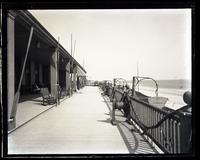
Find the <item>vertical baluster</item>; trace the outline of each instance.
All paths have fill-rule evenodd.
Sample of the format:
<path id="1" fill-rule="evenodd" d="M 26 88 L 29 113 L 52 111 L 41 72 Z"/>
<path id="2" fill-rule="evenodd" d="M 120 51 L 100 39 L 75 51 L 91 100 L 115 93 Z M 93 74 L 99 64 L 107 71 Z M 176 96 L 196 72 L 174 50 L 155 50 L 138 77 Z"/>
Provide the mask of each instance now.
<path id="1" fill-rule="evenodd" d="M 149 127 L 150 123 L 149 125 L 150 121 L 149 110 L 149 107 L 147 107 L 147 124 Z"/>
<path id="2" fill-rule="evenodd" d="M 145 105 L 145 122 L 146 126 L 148 122 L 147 110 L 147 107 Z"/>
<path id="3" fill-rule="evenodd" d="M 174 140 L 173 129 L 174 131 L 173 119 L 170 119 L 171 127 L 170 126 L 171 130 L 171 153 L 174 153 L 174 143 L 173 138 Z"/>
<path id="4" fill-rule="evenodd" d="M 163 122 L 163 128 L 162 132 L 163 140 L 163 146 L 165 149 L 165 122 Z M 163 116 L 164 118 L 164 115 Z"/>
<path id="5" fill-rule="evenodd" d="M 146 107 L 146 112 L 145 110 L 146 114 L 145 112 L 146 118 L 146 124 L 148 127 L 148 107 Z"/>
<path id="6" fill-rule="evenodd" d="M 168 152 L 168 120 L 169 119 L 165 120 L 165 139 L 166 149 Z"/>
<path id="7" fill-rule="evenodd" d="M 150 124 L 152 127 L 153 123 L 153 111 L 151 107 L 150 112 L 150 120 L 151 124 Z M 153 131 L 154 130 L 150 129 L 151 133 L 151 135 L 153 135 Z"/>
<path id="8" fill-rule="evenodd" d="M 159 135 L 160 130 L 160 126 L 158 126 L 157 129 L 157 140 L 159 144 L 160 142 L 160 133 Z M 160 116 L 160 112 L 157 112 L 157 124 L 160 119 L 159 116 Z"/>
<path id="9" fill-rule="evenodd" d="M 148 107 L 148 126 L 151 126 L 151 115 L 152 117 L 151 112 L 151 108 Z M 152 133 L 152 129 L 149 129 L 148 132 L 150 136 Z"/>
<path id="10" fill-rule="evenodd" d="M 138 102 L 135 102 L 136 106 L 136 108 L 135 109 L 137 110 L 135 110 L 137 115 L 137 117 L 139 117 L 139 113 Z"/>
<path id="11" fill-rule="evenodd" d="M 137 114 L 137 105 L 135 101 L 134 102 L 134 109 Z M 136 115 L 134 115 L 134 116 L 136 120 Z"/>
<path id="12" fill-rule="evenodd" d="M 151 109 L 150 114 L 151 118 L 150 119 L 151 124 L 149 125 L 152 126 L 153 124 L 153 111 L 151 107 L 150 111 Z M 153 132 L 152 128 L 151 130 L 150 128 L 151 134 L 152 137 Z"/>
<path id="13" fill-rule="evenodd" d="M 172 153 L 172 121 L 170 117 L 169 122 L 169 145 L 170 143 L 169 148 L 169 152 Z"/>
<path id="14" fill-rule="evenodd" d="M 140 110 L 141 108 L 140 112 L 141 118 L 142 123 L 144 123 L 143 116 L 143 105 L 140 104 Z"/>
<path id="15" fill-rule="evenodd" d="M 174 121 L 174 153 L 177 153 L 178 145 L 177 143 L 178 139 L 178 126 L 177 121 Z"/>
<path id="16" fill-rule="evenodd" d="M 140 116 L 141 114 L 141 119 L 142 123 L 144 123 L 143 116 L 143 105 L 139 104 L 141 105 L 140 110 L 141 108 Z"/>
<path id="17" fill-rule="evenodd" d="M 178 131 L 177 132 L 178 138 L 177 136 L 178 140 L 177 138 L 178 148 L 177 153 L 180 153 L 181 146 L 179 145 L 181 144 L 180 139 L 180 133 L 181 135 L 180 130 L 180 122 L 179 121 L 177 125 Z"/>
<path id="18" fill-rule="evenodd" d="M 172 136 L 171 132 L 172 128 L 171 122 L 171 118 L 167 121 L 169 121 L 169 153 L 172 153 Z"/>
<path id="19" fill-rule="evenodd" d="M 157 111 L 155 109 L 155 124 L 157 124 Z M 155 138 L 157 141 L 157 128 L 153 129 L 155 130 Z"/>
<path id="20" fill-rule="evenodd" d="M 163 140 L 162 135 L 162 123 L 160 126 L 159 136 L 160 134 L 160 141 L 159 139 L 161 146 L 162 144 L 162 138 Z M 160 117 L 161 120 L 162 118 L 162 114 L 161 112 L 159 117 Z"/>
<path id="21" fill-rule="evenodd" d="M 151 126 L 151 108 L 148 108 L 148 126 Z M 151 134 L 151 128 L 148 133 Z"/>
<path id="22" fill-rule="evenodd" d="M 147 126 L 149 126 L 149 107 L 147 107 Z M 149 132 L 148 131 L 148 133 L 149 133 Z"/>
<path id="23" fill-rule="evenodd" d="M 172 121 L 172 153 L 175 153 L 175 122 L 173 118 Z"/>
<path id="24" fill-rule="evenodd" d="M 153 125 L 155 125 L 155 113 L 156 113 L 154 109 L 153 112 L 153 122 L 154 120 Z M 153 136 L 155 139 L 155 134 L 156 132 L 154 127 L 153 132 Z"/>
<path id="25" fill-rule="evenodd" d="M 153 109 L 151 107 L 151 127 L 153 124 Z M 153 129 L 151 129 L 151 136 L 153 136 Z"/>
<path id="26" fill-rule="evenodd" d="M 154 119 L 155 121 L 154 116 L 154 109 L 152 109 L 152 125 L 154 125 Z M 152 129 L 152 135 L 154 138 L 154 131 L 156 130 Z"/>
<path id="27" fill-rule="evenodd" d="M 137 114 L 137 108 L 135 100 L 134 102 L 134 109 Z M 136 119 L 136 115 L 134 114 L 135 119 Z"/>
<path id="28" fill-rule="evenodd" d="M 156 129 L 156 139 L 158 142 L 158 126 Z M 157 124 L 158 120 L 158 111 L 156 111 L 156 123 L 154 124 Z"/>
<path id="29" fill-rule="evenodd" d="M 134 120 L 135 119 L 134 116 L 132 108 L 133 106 L 134 108 L 133 101 L 132 99 L 131 101 L 131 105 L 132 107 L 130 107 L 130 112 L 131 116 L 133 119 Z"/>
<path id="30" fill-rule="evenodd" d="M 136 102 L 134 100 L 133 103 L 134 110 L 137 114 L 137 109 Z M 136 119 L 136 118 L 135 114 L 133 114 L 135 119 Z"/>
<path id="31" fill-rule="evenodd" d="M 140 119 L 141 119 L 141 115 L 140 117 L 141 111 L 140 112 L 141 109 L 138 102 L 137 103 L 137 115 L 139 118 Z"/>
<path id="32" fill-rule="evenodd" d="M 143 110 L 143 123 L 146 124 L 145 109 L 146 107 L 143 105 L 142 104 Z"/>
<path id="33" fill-rule="evenodd" d="M 154 126 L 156 123 L 156 118 L 157 120 L 156 115 L 156 110 L 154 110 Z M 154 137 L 156 140 L 156 128 L 154 128 Z"/>
<path id="34" fill-rule="evenodd" d="M 136 102 L 132 101 L 132 105 L 135 110 L 136 108 L 135 103 Z M 134 115 L 132 110 L 132 114 L 135 121 L 135 113 Z"/>
<path id="35" fill-rule="evenodd" d="M 140 108 L 138 106 L 138 102 L 136 102 L 137 109 L 136 112 L 139 119 L 140 119 Z"/>
<path id="36" fill-rule="evenodd" d="M 139 113 L 138 104 L 139 103 L 135 102 L 136 106 L 135 110 L 137 115 L 137 118 L 139 118 Z"/>
<path id="37" fill-rule="evenodd" d="M 142 106 L 143 108 L 142 115 L 143 113 L 143 123 L 146 124 L 145 109 L 146 108 L 143 104 Z"/>
<path id="38" fill-rule="evenodd" d="M 155 123 L 155 110 L 153 108 L 153 126 Z M 155 129 L 152 129 L 153 135 L 154 139 L 155 137 Z"/>
<path id="39" fill-rule="evenodd" d="M 160 140 L 162 147 L 163 145 L 163 134 L 162 136 L 163 128 L 163 122 L 160 127 Z M 163 113 L 161 113 L 160 118 L 161 120 L 163 117 Z"/>
<path id="40" fill-rule="evenodd" d="M 150 109 L 151 108 L 147 107 L 147 126 L 150 126 Z M 148 130 L 148 135 L 150 132 L 150 130 Z M 149 138 L 148 139 L 149 141 Z"/>
<path id="41" fill-rule="evenodd" d="M 160 144 L 162 144 L 162 137 L 161 133 L 162 127 L 162 123 L 159 128 L 161 128 L 159 130 L 160 140 Z M 160 113 L 160 117 L 159 115 L 160 121 L 162 118 L 162 113 Z"/>
<path id="42" fill-rule="evenodd" d="M 156 128 L 157 132 L 156 130 L 157 136 L 157 140 L 159 143 L 159 127 Z M 159 119 L 159 112 L 157 112 L 156 120 L 157 118 L 156 123 L 158 123 Z"/>
<path id="43" fill-rule="evenodd" d="M 145 105 L 144 109 L 144 113 L 145 121 L 145 125 L 147 125 L 147 111 L 146 113 L 147 107 Z"/>
<path id="44" fill-rule="evenodd" d="M 170 152 L 169 139 L 169 134 L 170 130 L 169 123 L 169 119 L 167 119 L 166 121 L 167 125 L 166 123 L 167 129 L 167 136 L 166 134 L 167 138 L 167 148 L 168 152 Z"/>
<path id="45" fill-rule="evenodd" d="M 157 129 L 157 140 L 160 145 L 160 125 Z M 160 115 L 160 112 L 158 112 L 157 115 L 157 124 L 159 120 L 160 122 L 160 117 L 159 119 Z"/>
<path id="46" fill-rule="evenodd" d="M 162 127 L 162 123 L 159 128 L 160 128 L 159 134 L 160 136 L 160 141 L 159 139 L 161 145 L 162 143 L 162 137 L 161 133 Z M 160 116 L 160 121 L 162 118 L 162 114 L 161 112 L 159 118 Z"/>

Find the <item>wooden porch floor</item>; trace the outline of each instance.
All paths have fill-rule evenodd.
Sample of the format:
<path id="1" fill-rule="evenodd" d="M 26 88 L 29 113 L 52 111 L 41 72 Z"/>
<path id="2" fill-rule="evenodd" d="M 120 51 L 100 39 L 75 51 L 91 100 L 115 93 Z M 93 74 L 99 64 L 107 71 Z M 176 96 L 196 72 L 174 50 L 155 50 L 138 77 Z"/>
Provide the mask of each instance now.
<path id="1" fill-rule="evenodd" d="M 27 123 L 18 129 L 12 132 L 8 136 L 8 154 L 145 154 L 143 153 L 151 154 L 156 152 L 145 140 L 139 133 L 130 131 L 133 127 L 124 122 L 124 118 L 121 112 L 117 112 L 116 114 L 118 125 L 114 126 L 110 124 L 110 105 L 106 98 L 101 96 L 101 93 L 98 87 L 89 86 L 82 89 L 71 97 L 62 101 L 59 106 L 53 107 L 36 118 Z M 31 106 L 29 110 L 24 110 L 24 114 L 28 114 L 25 112 L 31 112 Z M 29 105 L 27 101 L 25 105 Z"/>

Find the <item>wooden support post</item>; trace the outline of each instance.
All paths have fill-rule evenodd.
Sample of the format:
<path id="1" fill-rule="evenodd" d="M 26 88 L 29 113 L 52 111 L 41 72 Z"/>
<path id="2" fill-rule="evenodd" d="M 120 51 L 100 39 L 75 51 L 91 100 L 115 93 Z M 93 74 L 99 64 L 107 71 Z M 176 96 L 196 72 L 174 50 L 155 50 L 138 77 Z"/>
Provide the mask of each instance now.
<path id="1" fill-rule="evenodd" d="M 17 108 L 18 103 L 20 95 L 20 90 L 23 77 L 26 64 L 27 58 L 29 51 L 30 46 L 32 38 L 33 31 L 33 27 L 31 27 L 29 38 L 27 47 L 24 61 L 22 70 L 19 83 L 18 86 L 18 88 L 14 97 L 14 99 L 13 106 L 11 111 L 10 120 L 11 120 L 15 119 Z"/>
<path id="2" fill-rule="evenodd" d="M 135 94 L 135 77 L 133 77 L 132 82 L 132 96 L 136 95 Z"/>

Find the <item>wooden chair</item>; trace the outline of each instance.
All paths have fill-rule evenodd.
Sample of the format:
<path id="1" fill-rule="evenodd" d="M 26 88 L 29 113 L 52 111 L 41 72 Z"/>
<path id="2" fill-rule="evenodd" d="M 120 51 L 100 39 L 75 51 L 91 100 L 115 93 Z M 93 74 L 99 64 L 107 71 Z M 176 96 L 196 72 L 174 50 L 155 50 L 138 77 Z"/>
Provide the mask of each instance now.
<path id="1" fill-rule="evenodd" d="M 45 101 L 47 104 L 55 103 L 55 97 L 52 96 L 49 92 L 48 88 L 41 88 L 41 92 L 43 100 L 43 105 L 45 105 Z"/>

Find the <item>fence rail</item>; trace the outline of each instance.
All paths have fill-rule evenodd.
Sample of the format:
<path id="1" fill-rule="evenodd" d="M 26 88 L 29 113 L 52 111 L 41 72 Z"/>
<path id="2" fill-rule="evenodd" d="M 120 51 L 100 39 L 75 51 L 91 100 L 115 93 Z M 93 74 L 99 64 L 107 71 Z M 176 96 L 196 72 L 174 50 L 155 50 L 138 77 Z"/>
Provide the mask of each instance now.
<path id="1" fill-rule="evenodd" d="M 189 153 L 189 151 L 191 143 L 191 129 L 192 131 L 191 122 L 191 114 L 185 113 L 187 112 L 182 112 L 180 111 L 166 119 L 157 127 L 150 129 L 149 128 L 145 134 L 149 137 L 153 140 L 153 141 L 164 153 L 181 154 L 185 153 Z M 131 106 L 130 107 L 130 114 L 132 119 L 141 129 L 145 130 L 144 126 L 153 126 L 155 125 L 166 116 L 166 115 L 170 113 L 168 112 L 139 99 L 138 97 L 133 96 L 129 96 Z M 114 98 L 118 101 L 120 100 L 124 92 L 121 90 L 113 89 L 110 85 L 107 89 L 106 95 Z"/>
<path id="2" fill-rule="evenodd" d="M 179 112 L 179 113 L 174 115 L 167 119 L 158 127 L 151 129 L 148 130 L 146 134 L 166 153 L 188 153 L 189 149 L 190 141 L 189 142 L 190 137 L 191 125 L 191 114 L 184 114 L 183 112 Z M 145 102 L 143 102 L 136 98 L 131 96 L 130 98 L 132 107 L 131 108 L 131 116 L 134 122 L 135 122 L 141 127 L 142 127 L 140 122 L 147 126 L 152 126 L 158 123 L 162 118 L 168 114 L 169 113 L 165 111 L 155 107 Z M 135 110 L 136 115 L 134 114 L 133 109 Z M 139 123 L 138 121 L 138 117 L 140 121 Z"/>

